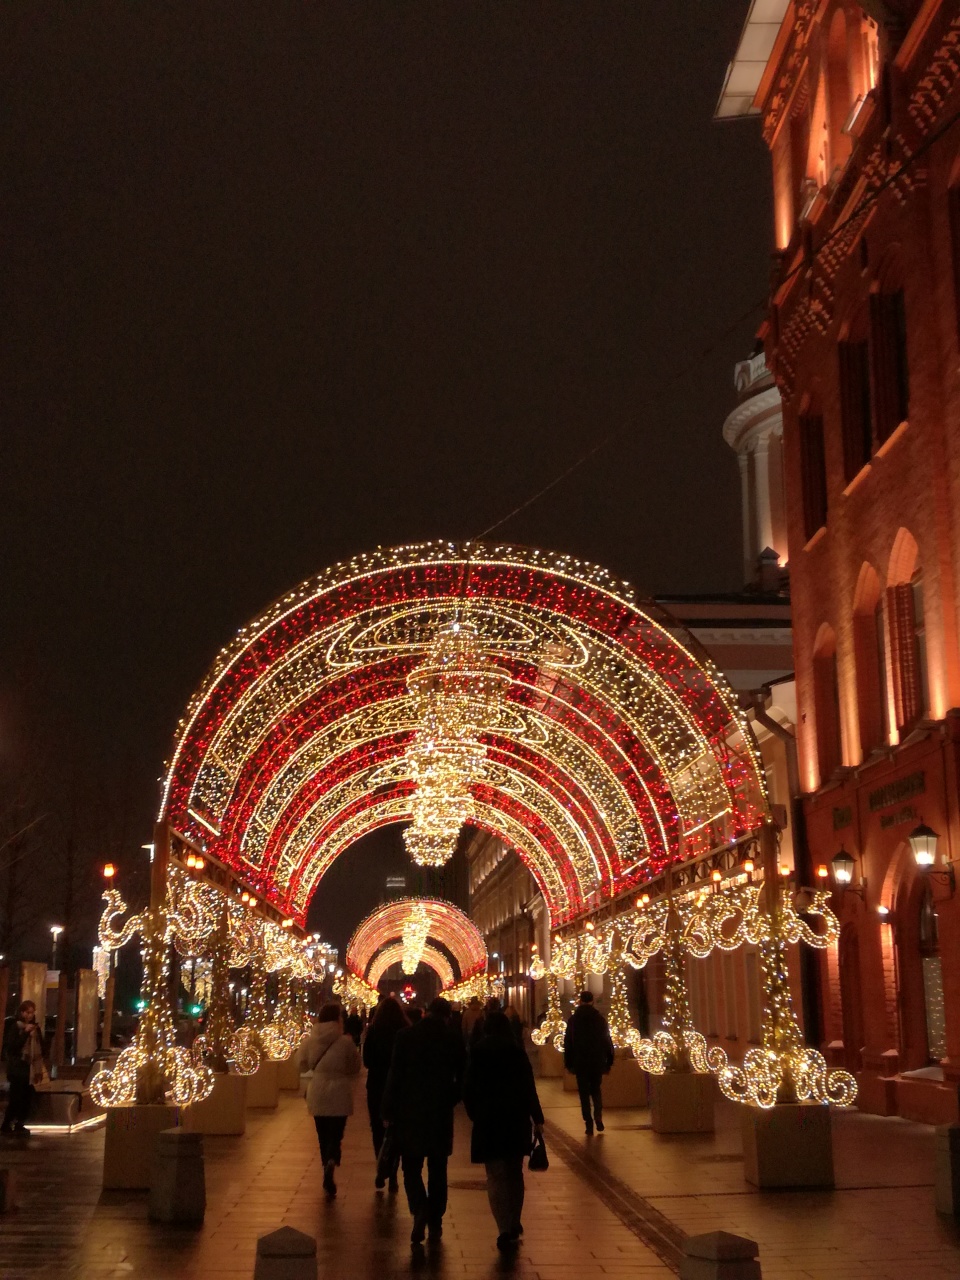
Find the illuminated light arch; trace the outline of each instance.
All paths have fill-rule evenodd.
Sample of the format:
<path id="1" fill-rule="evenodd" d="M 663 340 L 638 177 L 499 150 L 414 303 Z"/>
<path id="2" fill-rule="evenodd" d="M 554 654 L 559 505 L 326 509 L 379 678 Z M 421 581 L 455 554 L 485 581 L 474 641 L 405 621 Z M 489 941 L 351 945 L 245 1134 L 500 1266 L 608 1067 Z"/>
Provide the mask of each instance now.
<path id="1" fill-rule="evenodd" d="M 461 911 L 452 904 L 438 899 L 404 898 L 390 901 L 373 912 L 362 921 L 348 942 L 345 955 L 345 967 L 356 976 L 376 985 L 369 975 L 380 952 L 403 937 L 404 929 L 413 908 L 419 905 L 424 908 L 429 921 L 427 939 L 451 957 L 459 973 L 458 981 L 462 981 L 486 970 L 487 952 L 485 943 L 475 924 Z"/>
<path id="2" fill-rule="evenodd" d="M 365 829 L 409 819 L 413 784 L 404 755 L 416 727 L 406 679 L 425 658 L 439 629 L 458 617 L 470 619 L 484 655 L 510 674 L 502 709 L 482 739 L 487 758 L 472 787 L 476 824 L 500 836 L 518 852 L 539 882 L 555 925 L 566 921 L 656 875 L 667 861 L 689 858 L 755 831 L 767 808 L 763 775 L 749 727 L 715 666 L 677 622 L 602 570 L 567 557 L 517 547 L 432 543 L 361 555 L 299 586 L 250 624 L 222 651 L 181 721 L 164 786 L 160 818 L 209 851 L 270 902 L 301 922 L 321 874 Z"/>
<path id="3" fill-rule="evenodd" d="M 370 985 L 376 988 L 384 975 L 392 966 L 401 963 L 403 951 L 403 943 L 395 943 L 381 950 L 372 962 L 367 979 Z M 435 948 L 427 944 L 423 950 L 421 964 L 431 968 L 437 975 L 444 990 L 451 987 L 456 983 L 450 960 Z"/>

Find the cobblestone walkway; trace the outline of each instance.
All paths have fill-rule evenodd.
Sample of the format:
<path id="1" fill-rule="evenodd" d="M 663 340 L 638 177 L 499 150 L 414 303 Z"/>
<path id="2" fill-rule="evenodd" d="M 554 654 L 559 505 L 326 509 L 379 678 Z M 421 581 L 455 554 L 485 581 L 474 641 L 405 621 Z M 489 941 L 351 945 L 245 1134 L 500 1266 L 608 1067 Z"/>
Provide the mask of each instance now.
<path id="1" fill-rule="evenodd" d="M 723 1229 L 759 1242 L 763 1280 L 944 1280 L 960 1276 L 960 1232 L 957 1225 L 935 1213 L 933 1184 L 934 1134 L 929 1126 L 849 1112 L 834 1112 L 834 1151 L 837 1188 L 834 1192 L 758 1191 L 744 1182 L 738 1106 L 729 1102 L 717 1105 L 717 1134 L 658 1136 L 650 1130 L 648 1110 L 608 1111 L 605 1133 L 586 1140 L 575 1094 L 562 1093 L 559 1082 L 543 1081 L 539 1085 L 547 1117 L 573 1141 L 589 1183 L 591 1167 L 598 1176 L 608 1173 L 627 1186 L 641 1203 L 686 1235 Z"/>
<path id="2" fill-rule="evenodd" d="M 252 1278 L 257 1237 L 286 1224 L 316 1236 L 322 1280 L 387 1280 L 421 1273 L 430 1278 L 517 1276 L 521 1280 L 601 1280 L 606 1277 L 664 1280 L 676 1273 L 683 1235 L 721 1228 L 759 1241 L 764 1280 L 939 1280 L 960 1276 L 960 1231 L 933 1208 L 933 1132 L 929 1127 L 849 1113 L 834 1118 L 838 1191 L 759 1193 L 744 1184 L 736 1107 L 721 1105 L 717 1135 L 660 1137 L 651 1133 L 647 1111 L 610 1111 L 605 1134 L 585 1139 L 575 1096 L 563 1093 L 557 1081 L 540 1082 L 551 1135 L 551 1170 L 527 1177 L 524 1244 L 514 1263 L 499 1256 L 480 1169 L 468 1163 L 468 1124 L 459 1116 L 443 1244 L 418 1258 L 411 1253 L 405 1201 L 373 1189 L 374 1161 L 363 1109 L 348 1124 L 338 1198 L 326 1203 L 314 1131 L 300 1098 L 285 1096 L 276 1112 L 250 1113 L 245 1138 L 205 1139 L 208 1209 L 203 1230 L 173 1229 L 148 1223 L 145 1194 L 100 1193 L 103 1131 L 64 1137 L 37 1137 L 24 1147 L 0 1147 L 0 1165 L 17 1169 L 22 1209 L 0 1218 L 0 1280 L 199 1280 L 200 1276 Z"/>

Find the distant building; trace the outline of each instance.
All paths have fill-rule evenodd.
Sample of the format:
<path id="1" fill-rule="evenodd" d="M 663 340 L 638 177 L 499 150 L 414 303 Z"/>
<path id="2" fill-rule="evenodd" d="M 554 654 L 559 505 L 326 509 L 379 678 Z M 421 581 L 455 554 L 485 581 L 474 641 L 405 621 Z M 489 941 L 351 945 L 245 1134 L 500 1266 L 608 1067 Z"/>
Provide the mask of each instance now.
<path id="1" fill-rule="evenodd" d="M 862 1109 L 935 1122 L 956 1119 L 960 1063 L 960 913 L 952 879 L 960 845 L 960 612 L 960 127 L 948 127 L 960 111 L 960 12 L 955 0 L 894 0 L 860 5 L 836 0 L 755 0 L 720 101 L 719 116 L 757 115 L 771 152 L 777 258 L 770 317 L 761 334 L 783 403 L 782 448 L 796 661 L 800 779 L 812 862 L 830 868 L 838 854 L 852 859 L 852 885 L 834 894 L 843 929 L 838 949 L 822 959 L 823 1047 L 833 1061 L 857 1072 Z M 923 822 L 940 837 L 933 870 L 919 866 L 908 837 Z"/>
<path id="2" fill-rule="evenodd" d="M 780 398 L 761 353 L 737 365 L 734 379 L 739 402 L 724 424 L 724 437 L 739 457 L 742 482 L 745 587 L 739 592 L 658 597 L 665 625 L 674 620 L 685 627 L 725 676 L 748 713 L 765 766 L 771 798 L 787 824 L 783 834 L 782 859 L 791 866 L 794 859 L 795 802 L 797 795 L 796 714 L 782 463 Z M 532 984 L 528 975 L 533 946 L 549 956 L 549 919 L 535 880 L 514 851 L 486 832 L 475 832 L 467 846 L 470 912 L 503 969 L 509 998 L 527 1020 L 546 1007 L 545 983 Z M 735 1054 L 760 1041 L 759 960 L 753 947 L 690 962 L 691 995 L 696 1025 Z M 631 1001 L 635 1018 L 645 1033 L 657 1029 L 663 1009 L 663 987 L 657 958 L 632 979 Z M 588 983 L 604 1005 L 604 980 L 588 974 Z M 561 982 L 561 992 L 570 1002 L 575 996 L 572 982 Z"/>

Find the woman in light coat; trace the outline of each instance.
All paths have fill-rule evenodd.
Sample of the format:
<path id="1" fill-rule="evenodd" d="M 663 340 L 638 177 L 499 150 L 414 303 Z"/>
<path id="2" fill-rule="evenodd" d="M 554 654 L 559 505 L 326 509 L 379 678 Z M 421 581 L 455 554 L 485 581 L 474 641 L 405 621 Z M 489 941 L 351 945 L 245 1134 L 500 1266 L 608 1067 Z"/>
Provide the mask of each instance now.
<path id="1" fill-rule="evenodd" d="M 313 1071 L 306 1090 L 307 1111 L 314 1117 L 324 1170 L 322 1186 L 330 1199 L 336 1194 L 334 1171 L 341 1161 L 341 1145 L 347 1117 L 353 1113 L 354 1081 L 360 1070 L 360 1055 L 352 1038 L 343 1033 L 340 1005 L 330 1003 L 323 1007 L 301 1050 L 301 1070 Z"/>

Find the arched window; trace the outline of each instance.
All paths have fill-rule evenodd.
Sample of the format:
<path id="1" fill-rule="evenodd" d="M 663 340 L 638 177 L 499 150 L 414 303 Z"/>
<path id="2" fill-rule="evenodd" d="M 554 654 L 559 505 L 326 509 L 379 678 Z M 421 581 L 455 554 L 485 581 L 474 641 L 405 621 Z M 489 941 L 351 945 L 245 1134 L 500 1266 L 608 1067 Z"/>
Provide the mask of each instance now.
<path id="1" fill-rule="evenodd" d="M 838 345 L 840 405 L 845 480 L 849 484 L 871 458 L 873 448 L 872 403 L 869 346 L 869 323 L 867 307 L 863 306 L 853 317 Z"/>
<path id="2" fill-rule="evenodd" d="M 802 490 L 805 540 L 809 540 L 827 521 L 827 484 L 825 459 L 823 415 L 818 401 L 810 400 L 799 414 L 798 424 L 801 459 L 801 482 Z"/>
<path id="3" fill-rule="evenodd" d="M 876 443 L 881 445 L 909 415 L 909 373 L 905 300 L 902 278 L 898 264 L 885 272 L 870 296 L 870 358 L 872 374 L 872 401 Z"/>
<path id="4" fill-rule="evenodd" d="M 836 643 L 835 632 L 825 623 L 820 629 L 815 647 L 813 665 L 817 748 L 821 783 L 826 782 L 842 762 L 841 733 Z"/>
<path id="5" fill-rule="evenodd" d="M 862 752 L 865 758 L 872 751 L 886 744 L 888 739 L 887 704 L 887 672 L 885 627 L 882 595 L 879 577 L 871 565 L 865 563 L 861 570 L 854 601 L 853 620 L 859 730 Z"/>
<path id="6" fill-rule="evenodd" d="M 902 736 L 908 733 L 928 711 L 928 675 L 923 580 L 917 544 L 909 531 L 901 528 L 895 541 L 888 576 L 887 605 L 890 633 L 890 644 L 897 726 Z"/>

